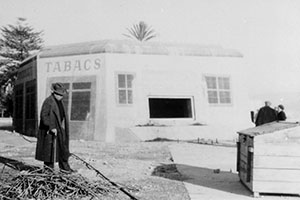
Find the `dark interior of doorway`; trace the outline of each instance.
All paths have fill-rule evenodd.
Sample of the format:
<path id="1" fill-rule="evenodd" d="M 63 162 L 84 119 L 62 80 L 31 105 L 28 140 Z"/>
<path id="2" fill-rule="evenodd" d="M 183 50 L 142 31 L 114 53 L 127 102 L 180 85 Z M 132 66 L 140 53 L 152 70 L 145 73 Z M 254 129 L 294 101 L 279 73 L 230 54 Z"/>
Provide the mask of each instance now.
<path id="1" fill-rule="evenodd" d="M 192 118 L 192 110 L 191 99 L 189 98 L 149 98 L 149 106 L 150 118 Z"/>

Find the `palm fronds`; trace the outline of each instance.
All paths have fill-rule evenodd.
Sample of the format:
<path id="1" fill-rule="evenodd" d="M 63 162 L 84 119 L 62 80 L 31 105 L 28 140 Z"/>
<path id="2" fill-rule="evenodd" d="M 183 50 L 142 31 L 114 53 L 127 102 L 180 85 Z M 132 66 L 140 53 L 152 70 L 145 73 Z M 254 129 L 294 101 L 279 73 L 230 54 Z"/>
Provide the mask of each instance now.
<path id="1" fill-rule="evenodd" d="M 136 39 L 140 41 L 147 41 L 155 37 L 156 37 L 156 35 L 154 29 L 150 26 L 148 26 L 145 22 L 141 21 L 137 24 L 135 24 L 130 28 L 125 29 L 127 30 L 129 34 L 123 34 L 123 35 L 132 39 Z"/>

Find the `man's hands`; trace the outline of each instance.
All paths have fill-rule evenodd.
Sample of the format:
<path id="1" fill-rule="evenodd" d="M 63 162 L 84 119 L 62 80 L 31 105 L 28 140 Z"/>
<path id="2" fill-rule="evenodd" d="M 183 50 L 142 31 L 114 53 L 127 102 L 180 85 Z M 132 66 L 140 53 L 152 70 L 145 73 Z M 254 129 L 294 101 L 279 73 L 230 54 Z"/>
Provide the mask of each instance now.
<path id="1" fill-rule="evenodd" d="M 51 132 L 55 135 L 53 136 L 57 136 L 57 129 L 53 128 L 55 129 L 51 129 Z"/>

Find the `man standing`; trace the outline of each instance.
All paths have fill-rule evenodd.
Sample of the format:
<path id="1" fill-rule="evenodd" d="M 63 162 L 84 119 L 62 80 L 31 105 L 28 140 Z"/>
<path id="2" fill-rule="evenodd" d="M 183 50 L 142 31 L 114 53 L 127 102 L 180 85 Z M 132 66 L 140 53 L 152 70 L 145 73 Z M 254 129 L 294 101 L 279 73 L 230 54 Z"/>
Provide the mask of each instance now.
<path id="1" fill-rule="evenodd" d="M 256 126 L 262 125 L 266 123 L 272 122 L 277 120 L 276 112 L 273 108 L 269 107 L 271 106 L 271 102 L 269 101 L 265 101 L 265 106 L 259 109 L 255 122 Z"/>
<path id="2" fill-rule="evenodd" d="M 39 129 L 37 137 L 36 156 L 34 157 L 38 160 L 43 161 L 45 165 L 51 168 L 54 168 L 54 163 L 59 161 L 59 168 L 64 172 L 71 173 L 76 171 L 71 169 L 68 160 L 70 155 L 69 148 L 69 123 L 67 113 L 64 106 L 62 102 L 63 97 L 66 93 L 66 90 L 61 83 L 54 83 L 51 87 L 52 93 L 49 97 L 47 97 L 43 103 L 40 116 L 40 120 Z"/>

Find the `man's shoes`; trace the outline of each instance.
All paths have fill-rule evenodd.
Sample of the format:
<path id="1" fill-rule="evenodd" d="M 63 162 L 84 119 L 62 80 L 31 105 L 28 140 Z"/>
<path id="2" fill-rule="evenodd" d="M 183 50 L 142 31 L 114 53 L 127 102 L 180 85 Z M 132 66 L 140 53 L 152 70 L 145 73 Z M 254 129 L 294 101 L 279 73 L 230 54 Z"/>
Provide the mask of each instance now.
<path id="1" fill-rule="evenodd" d="M 71 167 L 69 171 L 71 171 L 71 173 L 77 173 L 77 170 L 71 169 Z"/>
<path id="2" fill-rule="evenodd" d="M 65 170 L 61 169 L 59 170 L 63 173 L 68 174 L 76 173 L 77 171 L 78 170 L 74 170 L 70 168 L 69 170 Z"/>

